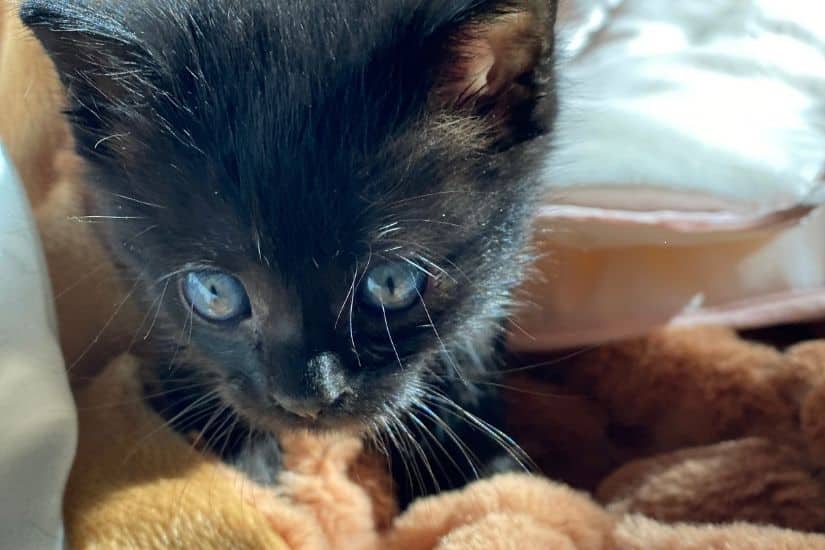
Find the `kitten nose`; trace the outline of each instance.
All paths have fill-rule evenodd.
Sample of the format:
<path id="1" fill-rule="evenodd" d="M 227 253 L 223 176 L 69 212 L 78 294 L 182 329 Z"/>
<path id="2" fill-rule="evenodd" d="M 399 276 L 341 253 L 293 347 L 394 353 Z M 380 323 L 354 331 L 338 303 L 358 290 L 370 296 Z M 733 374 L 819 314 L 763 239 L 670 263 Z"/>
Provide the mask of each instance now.
<path id="1" fill-rule="evenodd" d="M 340 358 L 335 353 L 325 352 L 315 356 L 307 362 L 307 374 L 306 378 L 308 382 L 307 395 L 297 398 L 280 397 L 279 404 L 286 410 L 302 418 L 313 420 L 317 419 L 324 409 L 332 405 L 347 393 L 351 393 Z"/>
<path id="2" fill-rule="evenodd" d="M 347 383 L 345 370 L 340 358 L 336 354 L 329 352 L 317 354 L 307 362 L 308 378 L 313 392 L 321 403 L 325 405 L 331 405 L 344 394 L 350 391 Z"/>

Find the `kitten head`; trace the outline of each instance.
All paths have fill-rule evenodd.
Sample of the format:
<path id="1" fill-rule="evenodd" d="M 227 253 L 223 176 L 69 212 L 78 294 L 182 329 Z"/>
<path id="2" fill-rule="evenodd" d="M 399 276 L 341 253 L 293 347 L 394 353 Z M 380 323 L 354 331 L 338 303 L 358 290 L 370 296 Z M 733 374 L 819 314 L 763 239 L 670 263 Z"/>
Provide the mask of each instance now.
<path id="1" fill-rule="evenodd" d="M 330 427 L 362 423 L 413 400 L 429 378 L 472 374 L 468 365 L 485 353 L 509 302 L 509 292 L 520 279 L 527 219 L 539 196 L 535 174 L 555 112 L 552 69 L 554 0 L 350 0 L 345 2 L 276 0 L 30 0 L 22 3 L 21 16 L 52 57 L 69 94 L 69 113 L 80 154 L 87 160 L 99 225 L 115 258 L 137 284 L 146 307 L 152 349 L 171 363 L 187 363 L 215 384 L 224 401 L 256 423 Z"/>

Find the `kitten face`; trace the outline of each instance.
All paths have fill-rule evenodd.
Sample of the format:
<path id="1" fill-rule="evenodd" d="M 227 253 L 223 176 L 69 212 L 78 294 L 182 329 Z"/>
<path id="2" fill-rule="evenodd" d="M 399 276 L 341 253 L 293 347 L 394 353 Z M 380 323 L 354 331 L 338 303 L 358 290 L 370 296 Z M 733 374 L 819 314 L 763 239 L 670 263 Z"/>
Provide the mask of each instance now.
<path id="1" fill-rule="evenodd" d="M 163 364 L 186 363 L 217 388 L 224 401 L 257 425 L 323 427 L 357 426 L 408 403 L 431 377 L 455 376 L 454 368 L 472 379 L 473 358 L 483 355 L 509 304 L 509 292 L 520 280 L 527 218 L 538 197 L 534 172 L 555 111 L 551 70 L 553 5 L 546 1 L 431 1 L 315 2 L 222 0 L 218 2 L 23 2 L 22 15 L 53 56 L 72 97 L 71 112 L 80 153 L 88 159 L 95 196 L 93 214 L 113 217 L 99 227 L 146 307 L 150 349 Z"/>

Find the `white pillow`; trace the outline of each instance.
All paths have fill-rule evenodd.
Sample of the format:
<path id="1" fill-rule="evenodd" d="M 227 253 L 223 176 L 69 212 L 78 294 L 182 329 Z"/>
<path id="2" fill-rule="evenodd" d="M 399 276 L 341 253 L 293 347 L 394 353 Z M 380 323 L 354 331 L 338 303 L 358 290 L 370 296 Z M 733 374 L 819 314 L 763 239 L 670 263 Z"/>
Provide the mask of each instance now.
<path id="1" fill-rule="evenodd" d="M 664 324 L 723 323 L 743 328 L 825 316 L 825 217 L 817 210 L 825 198 L 825 1 L 804 0 L 713 0 L 673 2 L 642 0 L 580 0 L 562 5 L 559 27 L 561 36 L 560 91 L 563 99 L 556 146 L 547 163 L 548 200 L 537 221 L 543 281 L 533 280 L 527 286 L 530 300 L 540 306 L 526 309 L 518 323 L 526 330 L 514 333 L 513 344 L 520 349 L 539 350 L 592 343 L 635 335 Z"/>
<path id="2" fill-rule="evenodd" d="M 77 435 L 76 414 L 58 341 L 57 326 L 46 265 L 24 191 L 4 152 L 0 146 L 0 433 L 3 439 L 0 454 L 0 548 L 16 549 L 33 548 L 63 548 L 63 535 L 61 519 L 63 491 L 74 455 Z"/>

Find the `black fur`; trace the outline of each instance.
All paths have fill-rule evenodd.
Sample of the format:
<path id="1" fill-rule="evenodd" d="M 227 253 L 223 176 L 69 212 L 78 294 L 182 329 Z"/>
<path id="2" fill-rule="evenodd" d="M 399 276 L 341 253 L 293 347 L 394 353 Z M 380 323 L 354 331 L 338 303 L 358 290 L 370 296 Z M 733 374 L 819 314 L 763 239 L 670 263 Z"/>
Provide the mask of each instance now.
<path id="1" fill-rule="evenodd" d="M 171 399 L 179 412 L 214 388 L 247 428 L 266 433 L 306 424 L 266 400 L 272 391 L 298 398 L 310 396 L 316 386 L 306 362 L 320 352 L 333 352 L 340 358 L 351 393 L 310 425 L 319 428 L 377 427 L 428 406 L 465 437 L 474 432 L 435 400 L 421 397 L 431 389 L 443 392 L 466 408 L 485 415 L 487 394 L 476 383 L 489 375 L 492 345 L 511 304 L 510 291 L 522 278 L 528 217 L 538 198 L 537 170 L 556 111 L 552 66 L 552 21 L 556 6 L 549 0 L 61 0 L 24 0 L 20 15 L 49 51 L 69 92 L 71 118 L 80 154 L 88 161 L 90 186 L 96 191 L 92 214 L 115 218 L 98 226 L 126 276 L 139 280 L 152 336 L 144 354 L 168 387 L 185 374 L 205 387 L 189 399 Z M 501 94 L 443 101 L 436 93 L 461 67 L 462 47 L 504 14 L 526 11 L 541 20 L 540 60 Z M 239 325 L 219 326 L 200 321 L 180 297 L 178 273 L 192 266 L 219 266 L 237 275 L 248 288 L 254 316 Z M 351 290 L 369 264 L 404 257 L 433 273 L 423 304 L 387 319 L 359 306 Z M 448 487 L 469 470 L 462 466 L 441 480 Z M 245 457 L 243 436 L 227 452 Z M 407 422 L 414 435 L 422 426 Z M 477 443 L 477 455 L 490 454 Z M 426 443 L 435 451 L 443 441 Z"/>

